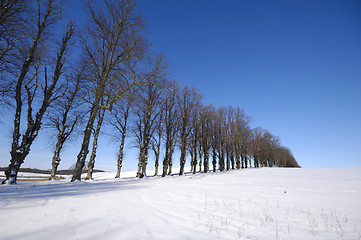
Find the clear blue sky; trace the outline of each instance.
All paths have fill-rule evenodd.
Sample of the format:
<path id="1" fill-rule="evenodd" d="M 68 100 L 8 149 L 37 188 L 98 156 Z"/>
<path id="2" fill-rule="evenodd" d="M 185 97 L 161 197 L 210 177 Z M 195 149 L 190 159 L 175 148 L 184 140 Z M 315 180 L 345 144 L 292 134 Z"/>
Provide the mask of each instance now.
<path id="1" fill-rule="evenodd" d="M 242 107 L 254 120 L 251 126 L 267 128 L 272 134 L 280 137 L 282 144 L 290 148 L 299 164 L 304 167 L 361 167 L 361 1 L 299 0 L 288 1 L 194 0 L 139 0 L 139 10 L 148 24 L 147 36 L 153 46 L 154 51 L 162 52 L 170 62 L 170 77 L 199 89 L 204 95 L 204 103 L 212 103 L 217 106 L 230 105 Z M 107 139 L 102 137 L 98 156 L 97 167 L 115 170 L 116 144 L 109 149 Z M 24 166 L 50 168 L 50 159 L 46 159 L 45 153 L 49 152 L 39 140 L 32 154 L 25 162 Z M 10 146 L 8 130 L 1 138 L 1 166 L 7 165 L 9 160 L 8 153 Z M 83 22 L 80 2 L 74 1 L 70 12 L 77 13 L 77 19 Z M 64 161 L 64 169 L 76 159 L 70 154 L 73 150 L 68 147 Z M 75 155 L 81 147 L 73 143 Z M 131 168 L 135 168 L 135 163 L 129 163 Z M 149 164 L 153 165 L 152 159 Z"/>

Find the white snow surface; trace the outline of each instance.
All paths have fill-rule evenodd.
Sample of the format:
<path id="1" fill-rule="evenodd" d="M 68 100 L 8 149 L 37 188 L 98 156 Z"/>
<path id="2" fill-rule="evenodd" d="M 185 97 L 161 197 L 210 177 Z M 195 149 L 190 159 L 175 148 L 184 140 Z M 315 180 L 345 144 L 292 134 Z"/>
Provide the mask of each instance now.
<path id="1" fill-rule="evenodd" d="M 115 173 L 94 173 L 94 180 L 70 183 L 68 179 L 64 181 L 22 182 L 15 185 L 0 185 L 0 239 L 183 239 L 337 239 L 361 239 L 361 169 L 303 169 L 259 168 L 193 175 L 188 173 L 184 176 L 134 178 L 134 173 L 122 173 L 122 179 L 114 179 Z"/>

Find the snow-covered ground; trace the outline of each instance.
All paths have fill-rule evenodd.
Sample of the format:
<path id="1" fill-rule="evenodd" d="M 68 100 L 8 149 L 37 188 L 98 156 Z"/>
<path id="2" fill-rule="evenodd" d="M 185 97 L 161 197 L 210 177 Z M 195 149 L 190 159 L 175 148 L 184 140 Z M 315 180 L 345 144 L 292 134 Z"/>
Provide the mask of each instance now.
<path id="1" fill-rule="evenodd" d="M 134 173 L 123 173 L 123 179 L 113 180 L 114 173 L 95 173 L 93 181 L 69 183 L 69 181 L 22 182 L 16 185 L 0 185 L 0 239 L 183 239 L 361 239 L 361 169 L 293 169 L 261 168 L 202 174 L 166 177 L 151 177 L 143 179 L 134 179 Z"/>

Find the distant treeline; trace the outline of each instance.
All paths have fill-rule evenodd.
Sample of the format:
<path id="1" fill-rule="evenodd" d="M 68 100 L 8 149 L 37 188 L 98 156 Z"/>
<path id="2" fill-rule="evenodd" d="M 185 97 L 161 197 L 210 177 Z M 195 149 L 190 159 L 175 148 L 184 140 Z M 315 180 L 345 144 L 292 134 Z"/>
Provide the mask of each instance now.
<path id="1" fill-rule="evenodd" d="M 2 183 L 15 183 L 20 169 L 41 129 L 47 127 L 49 133 L 53 132 L 54 152 L 51 161 L 52 168 L 50 175 L 53 180 L 57 173 L 63 173 L 57 170 L 61 160 L 61 151 L 74 135 L 82 136 L 81 144 L 71 146 L 79 148 L 79 153 L 74 159 L 75 163 L 71 181 L 80 180 L 88 155 L 90 154 L 86 179 L 91 179 L 94 169 L 99 136 L 104 133 L 119 143 L 116 178 L 120 177 L 120 172 L 123 165 L 123 152 L 126 138 L 132 138 L 131 145 L 139 149 L 137 177 L 145 177 L 150 154 L 154 155 L 155 169 L 156 176 L 161 163 L 163 168 L 162 177 L 172 174 L 173 158 L 175 151 L 180 151 L 180 176 L 184 173 L 185 161 L 190 161 L 192 173 L 198 172 L 221 171 L 251 167 L 273 166 L 282 167 L 299 167 L 290 150 L 280 144 L 279 139 L 267 131 L 261 128 L 252 129 L 249 125 L 250 119 L 241 108 L 230 106 L 217 107 L 203 104 L 201 92 L 191 87 L 182 85 L 169 79 L 167 63 L 163 55 L 150 52 L 150 44 L 144 35 L 145 25 L 136 8 L 136 1 L 130 0 L 84 1 L 84 7 L 89 18 L 85 27 L 80 29 L 73 20 L 65 23 L 63 2 L 59 0 L 17 0 L 3 2 L 0 7 L 0 104 L 3 110 L 12 114 L 3 114 L 3 118 L 10 117 L 13 123 L 12 130 L 11 159 L 8 167 L 5 171 L 6 180 Z"/>

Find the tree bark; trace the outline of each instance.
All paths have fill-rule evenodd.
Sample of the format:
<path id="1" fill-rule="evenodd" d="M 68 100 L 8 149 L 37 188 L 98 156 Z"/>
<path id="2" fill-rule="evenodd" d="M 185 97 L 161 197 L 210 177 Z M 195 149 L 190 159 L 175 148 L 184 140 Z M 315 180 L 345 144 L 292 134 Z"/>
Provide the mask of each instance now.
<path id="1" fill-rule="evenodd" d="M 126 134 L 124 130 L 122 134 L 121 143 L 119 149 L 118 157 L 117 162 L 117 172 L 115 178 L 120 178 L 120 174 L 122 166 L 123 159 L 124 153 L 123 153 L 125 141 Z"/>
<path id="2" fill-rule="evenodd" d="M 184 170 L 186 159 L 185 160 L 186 156 L 186 141 L 184 138 L 181 142 L 181 150 L 180 165 L 180 170 L 179 175 L 183 175 L 184 174 Z"/>
<path id="3" fill-rule="evenodd" d="M 173 155 L 173 151 L 171 148 L 169 156 L 168 169 L 168 176 L 171 176 L 172 174 L 172 166 L 173 164 L 172 159 Z"/>
<path id="4" fill-rule="evenodd" d="M 236 168 L 239 169 L 241 168 L 241 165 L 240 156 L 236 148 Z"/>
<path id="5" fill-rule="evenodd" d="M 247 155 L 246 153 L 244 158 L 245 164 L 245 168 L 249 167 L 248 166 L 248 160 Z"/>
<path id="6" fill-rule="evenodd" d="M 100 131 L 104 118 L 106 110 L 105 108 L 101 109 L 101 110 L 97 125 L 96 130 L 94 134 L 94 137 L 92 151 L 89 161 L 88 166 L 88 171 L 85 180 L 89 180 L 92 179 L 92 175 L 93 173 L 96 155 L 96 153 L 98 145 L 98 141 L 100 133 Z"/>
<path id="7" fill-rule="evenodd" d="M 60 157 L 60 152 L 63 146 L 62 135 L 62 133 L 60 133 L 58 137 L 58 139 L 52 160 L 52 167 L 51 174 L 49 180 L 55 180 L 56 172 L 61 160 Z"/>
<path id="8" fill-rule="evenodd" d="M 212 155 L 213 161 L 212 159 L 213 168 L 213 172 L 216 172 L 217 168 L 217 159 L 215 151 Z"/>
<path id="9" fill-rule="evenodd" d="M 204 165 L 204 171 L 206 174 L 209 170 L 209 150 L 205 150 L 204 153 L 204 161 L 203 159 Z"/>

